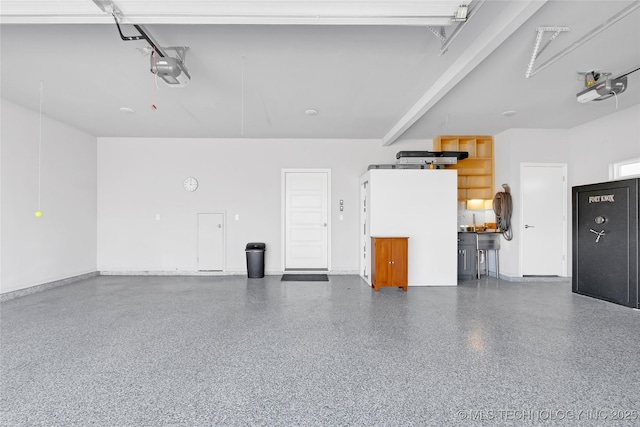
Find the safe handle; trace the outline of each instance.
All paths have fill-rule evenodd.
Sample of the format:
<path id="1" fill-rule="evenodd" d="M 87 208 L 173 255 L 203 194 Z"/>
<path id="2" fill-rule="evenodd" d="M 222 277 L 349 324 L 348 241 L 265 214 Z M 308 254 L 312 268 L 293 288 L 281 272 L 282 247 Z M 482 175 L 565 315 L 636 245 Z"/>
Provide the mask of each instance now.
<path id="1" fill-rule="evenodd" d="M 531 228 L 535 228 L 533 225 L 529 225 L 525 224 L 525 229 Z"/>

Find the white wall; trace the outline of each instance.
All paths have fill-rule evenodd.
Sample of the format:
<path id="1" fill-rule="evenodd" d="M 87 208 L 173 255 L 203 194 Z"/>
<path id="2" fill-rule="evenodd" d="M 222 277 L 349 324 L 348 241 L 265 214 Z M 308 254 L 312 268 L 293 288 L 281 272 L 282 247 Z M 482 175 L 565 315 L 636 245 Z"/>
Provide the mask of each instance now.
<path id="1" fill-rule="evenodd" d="M 571 129 L 570 140 L 570 152 L 569 185 L 574 186 L 609 181 L 609 165 L 616 162 L 640 157 L 640 104 L 615 113 L 605 116 L 597 120 Z"/>
<path id="2" fill-rule="evenodd" d="M 511 129 L 495 136 L 495 179 L 496 191 L 500 190 L 502 184 L 508 184 L 511 190 L 514 207 L 512 217 L 513 240 L 509 241 L 502 239 L 500 254 L 500 274 L 510 277 L 521 277 L 520 270 L 520 248 L 521 242 L 520 227 L 521 206 L 520 199 L 520 163 L 568 163 L 570 147 L 569 130 L 551 130 Z"/>
<path id="3" fill-rule="evenodd" d="M 7 292 L 94 271 L 196 271 L 196 213 L 223 210 L 228 213 L 226 271 L 245 272 L 244 245 L 251 240 L 267 242 L 267 272 L 280 270 L 280 170 L 284 168 L 330 168 L 332 172 L 332 265 L 334 271 L 357 272 L 359 263 L 359 179 L 369 164 L 394 163 L 397 150 L 432 150 L 432 141 L 405 141 L 384 148 L 376 141 L 243 140 L 103 138 L 96 138 L 47 117 L 43 118 L 42 185 L 42 218 L 36 218 L 38 185 L 38 114 L 2 99 L 2 115 L 0 171 L 0 292 Z M 640 156 L 640 106 L 635 106 L 569 130 L 536 130 L 514 129 L 496 135 L 496 184 L 509 183 L 515 195 L 518 191 L 520 162 L 569 163 L 569 186 L 607 181 L 609 163 Z M 512 242 L 503 242 L 501 253 L 501 273 L 515 278 L 519 271 L 519 246 L 517 234 Z M 194 175 L 200 180 L 201 188 L 193 194 L 182 189 L 183 178 Z M 345 202 L 344 221 L 338 221 L 340 198 Z M 519 205 L 515 196 L 514 228 L 518 229 Z M 233 221 L 234 214 L 240 214 L 240 222 Z"/>
<path id="4" fill-rule="evenodd" d="M 409 286 L 457 286 L 457 170 L 371 170 L 361 178 L 361 183 L 368 182 L 367 214 L 369 235 L 375 237 L 409 237 L 408 247 Z M 370 243 L 365 262 L 370 266 Z M 371 284 L 371 273 L 367 279 Z"/>
<path id="5" fill-rule="evenodd" d="M 38 209 L 38 170 L 39 114 L 3 99 L 1 103 L 2 108 L 1 147 L 1 221 L 0 225 L 1 269 L 0 291 L 4 293 L 96 271 L 96 218 L 97 196 L 96 172 L 97 160 L 96 138 L 43 115 L 42 126 L 41 176 L 41 209 L 45 216 L 37 219 L 34 214 Z"/>
<path id="6" fill-rule="evenodd" d="M 98 138 L 98 270 L 105 272 L 192 272 L 197 270 L 196 219 L 199 212 L 223 211 L 227 213 L 226 271 L 230 273 L 246 272 L 245 246 L 247 242 L 261 241 L 266 243 L 265 266 L 267 273 L 280 272 L 281 236 L 281 168 L 331 168 L 332 271 L 357 273 L 359 268 L 359 177 L 366 171 L 369 164 L 395 163 L 395 154 L 402 150 L 431 150 L 431 140 L 397 143 L 390 147 L 382 147 L 379 141 L 297 140 L 167 139 L 149 138 Z M 181 184 L 188 175 L 199 179 L 200 188 L 192 193 L 185 192 Z M 344 221 L 339 221 L 339 202 L 344 199 Z M 240 221 L 233 219 L 238 213 Z M 155 221 L 158 213 L 161 220 Z"/>
<path id="7" fill-rule="evenodd" d="M 551 130 L 511 129 L 495 136 L 495 184 L 498 190 L 502 183 L 508 183 L 512 189 L 514 204 L 512 223 L 515 237 L 509 243 L 503 239 L 500 254 L 500 265 L 501 275 L 512 277 L 520 277 L 520 198 L 520 163 L 566 163 L 568 167 L 568 238 L 567 271 L 571 273 L 571 186 L 600 182 L 609 180 L 609 167 L 611 163 L 640 156 L 640 106 L 634 106 L 568 130 Z"/>

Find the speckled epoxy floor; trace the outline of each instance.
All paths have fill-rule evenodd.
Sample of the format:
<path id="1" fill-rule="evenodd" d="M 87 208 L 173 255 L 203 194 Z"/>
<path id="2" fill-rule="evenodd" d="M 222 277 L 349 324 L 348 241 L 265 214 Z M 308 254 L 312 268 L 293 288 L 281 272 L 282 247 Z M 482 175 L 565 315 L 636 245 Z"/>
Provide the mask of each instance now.
<path id="1" fill-rule="evenodd" d="M 9 426 L 36 425 L 122 426 L 261 425 L 271 426 L 398 425 L 637 425 L 640 406 L 640 311 L 570 293 L 570 283 L 509 283 L 490 278 L 461 283 L 457 288 L 410 288 L 408 292 L 387 288 L 375 293 L 356 276 L 331 276 L 330 282 L 281 282 L 278 275 L 255 280 L 242 277 L 113 277 L 101 276 L 1 303 L 1 424 Z"/>

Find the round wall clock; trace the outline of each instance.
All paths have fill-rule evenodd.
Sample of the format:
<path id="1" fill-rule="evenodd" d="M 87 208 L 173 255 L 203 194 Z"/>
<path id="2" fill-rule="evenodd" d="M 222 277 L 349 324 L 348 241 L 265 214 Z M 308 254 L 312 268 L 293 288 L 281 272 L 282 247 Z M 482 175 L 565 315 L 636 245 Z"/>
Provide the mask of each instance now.
<path id="1" fill-rule="evenodd" d="M 185 189 L 186 190 L 190 192 L 197 190 L 198 186 L 198 182 L 196 178 L 192 177 L 189 177 L 185 179 L 183 184 Z"/>

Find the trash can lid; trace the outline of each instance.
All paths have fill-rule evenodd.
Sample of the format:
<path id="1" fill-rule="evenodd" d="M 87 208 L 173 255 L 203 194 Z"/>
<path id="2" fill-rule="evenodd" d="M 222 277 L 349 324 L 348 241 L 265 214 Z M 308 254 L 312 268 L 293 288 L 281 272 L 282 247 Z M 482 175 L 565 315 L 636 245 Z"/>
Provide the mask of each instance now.
<path id="1" fill-rule="evenodd" d="M 266 244 L 261 242 L 251 242 L 246 245 L 246 250 L 266 250 Z"/>

